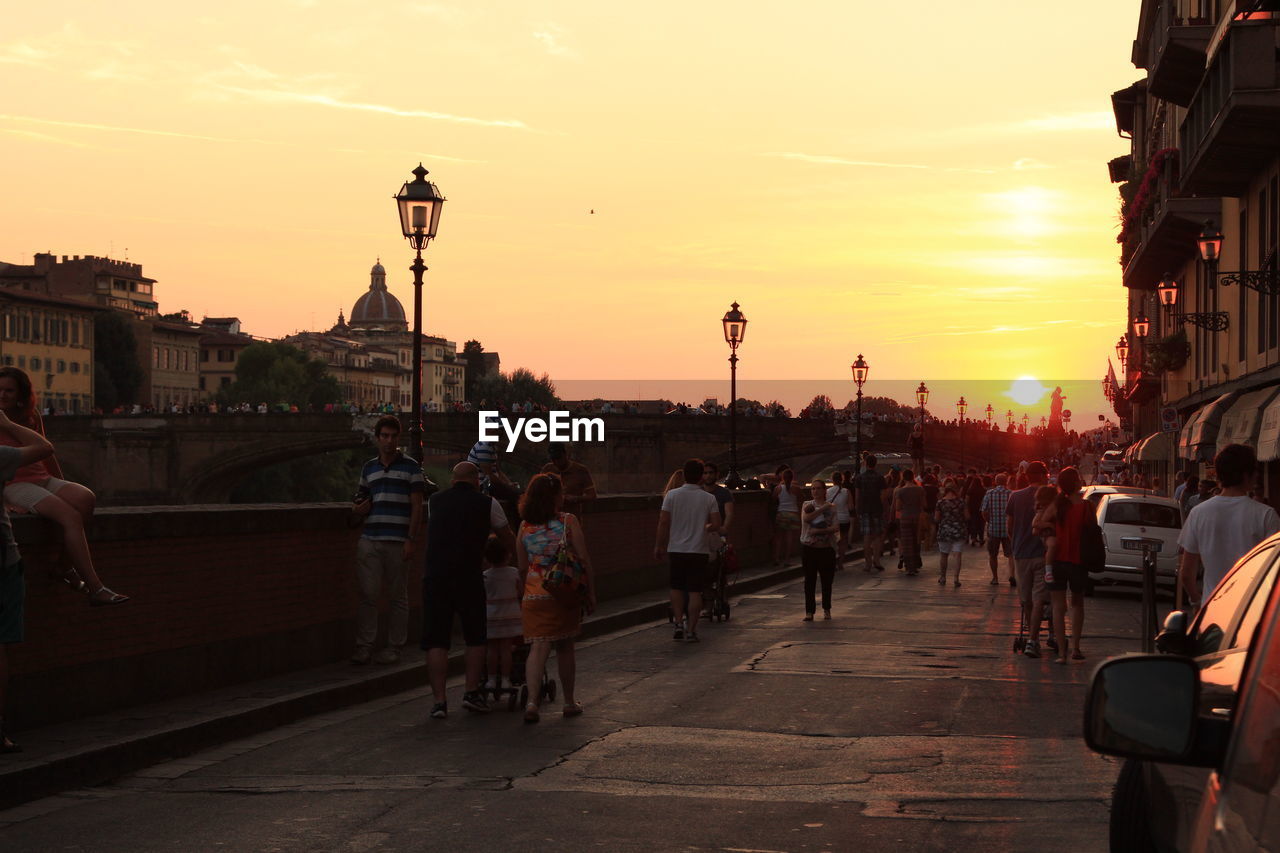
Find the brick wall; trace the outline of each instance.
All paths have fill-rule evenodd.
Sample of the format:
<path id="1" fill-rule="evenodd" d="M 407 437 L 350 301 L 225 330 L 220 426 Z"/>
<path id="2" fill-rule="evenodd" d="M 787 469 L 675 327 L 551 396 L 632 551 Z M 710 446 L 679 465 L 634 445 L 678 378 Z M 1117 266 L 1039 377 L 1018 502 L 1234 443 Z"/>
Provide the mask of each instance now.
<path id="1" fill-rule="evenodd" d="M 41 519 L 19 518 L 14 522 L 27 570 L 26 643 L 10 647 L 11 680 L 6 718 L 20 729 L 340 660 L 351 654 L 357 596 L 353 568 L 358 531 L 348 528 L 346 504 L 308 505 L 144 507 L 100 510 L 90 533 L 96 566 L 108 586 L 130 594 L 134 600 L 119 607 L 94 608 L 47 573 L 56 552 L 57 528 Z M 652 554 L 660 500 L 656 497 L 605 497 L 584 512 L 583 525 L 603 598 L 666 588 L 666 566 L 655 565 Z M 770 530 L 766 495 L 756 493 L 740 496 L 733 539 L 745 566 L 768 560 Z M 416 565 L 408 583 L 413 614 L 410 644 L 417 644 L 421 569 Z"/>

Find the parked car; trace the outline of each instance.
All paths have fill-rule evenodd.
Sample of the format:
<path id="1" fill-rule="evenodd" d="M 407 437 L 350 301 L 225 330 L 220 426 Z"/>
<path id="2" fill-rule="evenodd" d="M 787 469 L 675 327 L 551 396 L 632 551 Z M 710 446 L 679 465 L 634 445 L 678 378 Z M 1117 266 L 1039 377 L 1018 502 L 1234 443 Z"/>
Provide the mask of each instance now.
<path id="1" fill-rule="evenodd" d="M 1280 785 L 1280 589 L 1275 582 L 1280 564 L 1280 537 L 1277 533 L 1242 558 L 1215 589 L 1189 626 L 1184 612 L 1171 613 L 1156 643 L 1162 655 L 1128 655 L 1106 661 L 1096 670 L 1086 705 L 1085 740 L 1096 751 L 1125 758 L 1114 790 L 1110 827 L 1111 851 L 1122 852 L 1280 849 Z M 1272 812 L 1265 827 L 1261 819 L 1269 795 Z"/>
<path id="2" fill-rule="evenodd" d="M 1101 471 L 1110 474 L 1114 474 L 1124 467 L 1124 463 L 1123 459 L 1124 453 L 1122 450 L 1107 450 L 1103 454 L 1099 461 L 1099 467 Z"/>
<path id="3" fill-rule="evenodd" d="M 1182 519 L 1179 504 L 1174 500 L 1151 494 L 1110 493 L 1098 496 L 1097 517 L 1102 530 L 1106 554 L 1105 570 L 1090 576 L 1095 583 L 1142 582 L 1143 552 L 1124 549 L 1122 539 L 1126 537 L 1141 537 L 1157 539 L 1164 543 L 1156 559 L 1156 584 L 1172 587 L 1176 584 L 1178 561 L 1178 538 L 1181 531 Z"/>
<path id="4" fill-rule="evenodd" d="M 1115 485 L 1089 485 L 1083 487 L 1081 491 L 1082 497 L 1088 500 L 1097 507 L 1103 496 L 1111 494 L 1126 494 L 1153 495 L 1158 494 L 1153 490 L 1139 487 Z"/>

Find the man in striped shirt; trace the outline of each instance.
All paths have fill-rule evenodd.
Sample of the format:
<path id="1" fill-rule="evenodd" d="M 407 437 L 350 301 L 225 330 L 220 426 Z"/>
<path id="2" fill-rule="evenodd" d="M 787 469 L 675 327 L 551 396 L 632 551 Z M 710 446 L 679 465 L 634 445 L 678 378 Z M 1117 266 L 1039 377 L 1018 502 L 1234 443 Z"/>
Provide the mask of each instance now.
<path id="1" fill-rule="evenodd" d="M 1002 548 L 1009 563 L 1008 581 L 1011 586 L 1016 586 L 1015 571 L 1012 563 L 1013 555 L 1009 533 L 1007 516 L 1009 499 L 1012 493 L 1007 487 L 1008 477 L 1007 473 L 999 473 L 995 479 L 995 486 L 983 496 L 980 511 L 986 524 L 987 546 L 992 585 L 998 584 L 998 561 L 999 553 Z"/>
<path id="2" fill-rule="evenodd" d="M 357 574 L 361 600 L 357 617 L 356 649 L 350 661 L 356 664 L 397 662 L 407 639 L 408 615 L 407 570 L 422 523 L 424 480 L 420 464 L 399 451 L 400 423 L 394 415 L 380 417 L 375 426 L 375 439 L 379 456 L 364 464 L 353 508 L 354 515 L 364 518 L 364 528 L 357 547 Z M 378 600 L 385 584 L 391 601 L 386 647 L 374 657 L 372 653 L 378 626 Z"/>

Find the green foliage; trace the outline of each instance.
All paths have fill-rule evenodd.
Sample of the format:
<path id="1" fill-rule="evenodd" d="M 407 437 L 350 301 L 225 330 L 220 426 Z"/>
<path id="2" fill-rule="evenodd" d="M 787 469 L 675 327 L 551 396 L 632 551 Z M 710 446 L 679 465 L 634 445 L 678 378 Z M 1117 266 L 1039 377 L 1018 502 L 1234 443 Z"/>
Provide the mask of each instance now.
<path id="1" fill-rule="evenodd" d="M 518 368 L 509 374 L 498 372 L 479 377 L 473 389 L 473 402 L 486 401 L 491 405 L 500 403 L 506 405 L 517 402 L 522 403 L 528 400 L 549 408 L 560 407 L 561 401 L 556 395 L 556 388 L 547 373 L 539 377 L 526 368 Z"/>
<path id="2" fill-rule="evenodd" d="M 462 357 L 465 364 L 464 399 L 476 403 L 479 399 L 474 395 L 476 384 L 485 374 L 484 347 L 479 341 L 473 339 L 465 342 L 462 353 Z"/>
<path id="3" fill-rule="evenodd" d="M 293 503 L 339 501 L 350 501 L 356 490 L 362 465 L 377 453 L 372 447 L 326 453 L 295 459 L 254 471 L 232 490 L 230 503 Z"/>
<path id="4" fill-rule="evenodd" d="M 94 319 L 94 349 L 95 377 L 101 375 L 107 381 L 97 380 L 94 405 L 108 412 L 117 405 L 137 403 L 137 394 L 144 378 L 143 368 L 138 359 L 137 342 L 133 329 L 133 321 L 125 314 L 113 310 L 97 314 Z M 97 373 L 100 366 L 102 373 Z"/>
<path id="5" fill-rule="evenodd" d="M 1145 357 L 1142 368 L 1144 372 L 1156 374 L 1168 371 L 1176 371 L 1184 365 L 1190 355 L 1190 347 L 1185 328 L 1171 335 L 1147 345 Z"/>
<path id="6" fill-rule="evenodd" d="M 919 416 L 919 407 L 905 405 L 891 398 L 876 396 L 864 396 L 862 402 L 862 411 L 864 416 L 869 415 L 879 416 L 884 415 L 890 416 L 901 415 L 914 418 Z M 855 411 L 857 407 L 857 401 L 852 399 L 846 404 L 845 411 Z"/>
<path id="7" fill-rule="evenodd" d="M 340 402 L 340 389 L 336 379 L 328 374 L 326 366 L 322 361 L 310 358 L 302 351 L 291 345 L 278 342 L 254 342 L 242 352 L 236 365 L 236 381 L 218 392 L 219 403 L 229 404 L 265 402 L 272 405 L 279 402 L 308 406 L 321 407 L 326 404 Z"/>

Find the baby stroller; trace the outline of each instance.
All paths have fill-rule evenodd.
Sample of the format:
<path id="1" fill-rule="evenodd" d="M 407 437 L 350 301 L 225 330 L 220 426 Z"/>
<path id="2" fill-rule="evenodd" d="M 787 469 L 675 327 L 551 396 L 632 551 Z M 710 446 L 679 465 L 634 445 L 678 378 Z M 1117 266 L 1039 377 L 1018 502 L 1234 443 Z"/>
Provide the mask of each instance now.
<path id="1" fill-rule="evenodd" d="M 730 609 L 729 598 L 739 573 L 739 561 L 732 545 L 725 542 L 719 550 L 713 568 L 712 581 L 705 594 L 706 606 L 708 616 L 712 622 L 728 621 L 730 617 Z"/>
<path id="2" fill-rule="evenodd" d="M 1028 640 L 1027 634 L 1029 626 L 1028 614 L 1025 607 L 1020 605 L 1020 619 L 1018 635 L 1013 641 L 1012 650 L 1014 654 L 1021 654 L 1025 651 Z M 1050 650 L 1056 651 L 1057 647 L 1053 631 L 1054 626 L 1051 608 L 1046 605 L 1041 611 L 1041 628 L 1040 635 L 1046 638 L 1046 644 Z"/>
<path id="3" fill-rule="evenodd" d="M 525 680 L 525 668 L 531 645 L 522 642 L 514 647 L 512 655 L 511 685 L 506 687 L 501 686 L 487 687 L 486 691 L 491 696 L 495 707 L 506 699 L 507 710 L 511 711 L 528 706 L 529 698 L 529 690 Z M 555 680 L 551 678 L 544 672 L 542 682 L 539 688 L 539 696 L 549 702 L 553 702 L 557 694 L 557 685 Z"/>

